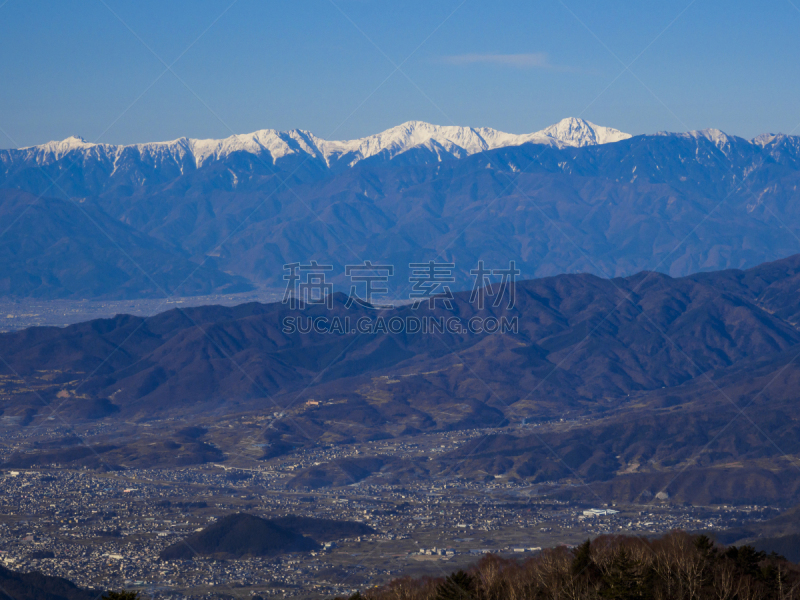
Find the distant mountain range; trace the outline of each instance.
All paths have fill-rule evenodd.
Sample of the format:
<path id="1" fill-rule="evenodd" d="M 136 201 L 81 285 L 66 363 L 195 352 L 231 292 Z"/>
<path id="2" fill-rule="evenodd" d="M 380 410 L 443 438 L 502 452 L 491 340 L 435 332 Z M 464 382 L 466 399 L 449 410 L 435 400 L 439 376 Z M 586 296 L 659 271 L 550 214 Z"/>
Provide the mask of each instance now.
<path id="1" fill-rule="evenodd" d="M 723 268 L 746 268 L 800 251 L 800 215 L 797 186 L 800 175 L 800 137 L 768 134 L 749 141 L 714 130 L 634 136 L 577 119 L 567 119 L 534 134 L 512 135 L 485 128 L 443 127 L 412 121 L 376 135 L 352 141 L 325 141 L 307 132 L 265 130 L 218 140 L 190 140 L 123 146 L 87 143 L 77 137 L 19 150 L 0 150 L 0 205 L 8 231 L 0 239 L 5 272 L 0 274 L 0 294 L 19 297 L 124 298 L 188 295 L 283 285 L 283 264 L 313 260 L 332 264 L 338 289 L 350 289 L 343 266 L 368 260 L 395 265 L 394 293 L 408 287 L 408 263 L 436 260 L 456 262 L 454 288 L 466 288 L 478 259 L 499 266 L 515 259 L 525 278 L 580 271 L 605 276 L 625 276 L 647 269 L 680 275 Z M 75 250 L 65 249 L 67 239 L 81 239 Z"/>
<path id="2" fill-rule="evenodd" d="M 621 141 L 632 136 L 615 129 L 599 126 L 582 119 L 568 118 L 537 132 L 519 135 L 505 133 L 489 128 L 476 128 L 453 126 L 440 126 L 418 121 L 410 121 L 375 135 L 349 141 L 326 141 L 305 130 L 280 131 L 267 129 L 217 140 L 181 138 L 175 141 L 137 144 L 125 146 L 89 143 L 77 136 L 36 146 L 7 151 L 9 162 L 43 165 L 53 163 L 76 151 L 85 159 L 112 165 L 111 177 L 134 161 L 158 169 L 177 167 L 182 175 L 187 168 L 199 168 L 210 162 L 222 161 L 239 152 L 253 154 L 274 165 L 285 158 L 301 156 L 331 168 L 350 167 L 361 161 L 376 156 L 390 159 L 413 150 L 425 150 L 440 160 L 444 158 L 458 158 L 488 150 L 531 143 L 550 145 L 558 147 L 572 146 L 577 147 Z"/>

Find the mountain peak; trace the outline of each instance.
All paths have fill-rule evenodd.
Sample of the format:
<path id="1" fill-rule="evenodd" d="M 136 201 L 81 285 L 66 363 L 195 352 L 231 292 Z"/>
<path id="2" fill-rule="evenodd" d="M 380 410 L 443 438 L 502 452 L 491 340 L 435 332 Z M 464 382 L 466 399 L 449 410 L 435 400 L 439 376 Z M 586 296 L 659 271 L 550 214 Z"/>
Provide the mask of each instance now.
<path id="1" fill-rule="evenodd" d="M 597 125 L 581 118 L 573 117 L 568 117 L 546 128 L 539 133 L 552 138 L 567 145 L 582 146 L 610 143 L 630 138 L 631 135 L 615 129 Z"/>
<path id="2" fill-rule="evenodd" d="M 157 142 L 124 146 L 88 143 L 82 137 L 72 136 L 67 139 L 22 149 L 35 155 L 38 162 L 43 163 L 58 159 L 73 150 L 86 151 L 116 160 L 125 148 L 133 147 L 141 154 L 157 156 L 159 161 L 171 155 L 180 163 L 188 153 L 198 167 L 210 160 L 219 160 L 234 153 L 242 152 L 259 155 L 268 155 L 273 164 L 282 157 L 307 155 L 324 161 L 329 168 L 335 164 L 351 166 L 362 160 L 381 154 L 391 158 L 413 149 L 429 153 L 427 160 L 458 158 L 497 148 L 516 146 L 528 143 L 575 147 L 608 143 L 628 139 L 630 135 L 615 129 L 599 126 L 580 118 L 571 117 L 540 131 L 527 134 L 512 134 L 486 127 L 477 128 L 452 125 L 437 125 L 417 120 L 410 120 L 379 133 L 353 140 L 325 140 L 303 130 L 280 131 L 272 129 L 264 129 L 246 134 L 235 134 L 223 139 L 200 139 L 182 138 L 167 142 Z"/>
<path id="3" fill-rule="evenodd" d="M 752 143 L 762 147 L 766 146 L 776 140 L 786 137 L 785 134 L 780 133 L 776 134 L 772 133 L 764 133 L 757 136 L 751 140 Z"/>
<path id="4" fill-rule="evenodd" d="M 730 139 L 726 133 L 716 128 L 706 128 L 706 129 L 690 132 L 690 134 L 696 137 L 704 137 L 718 146 L 724 144 L 729 143 Z"/>
<path id="5" fill-rule="evenodd" d="M 661 131 L 652 135 L 697 140 L 704 139 L 712 143 L 720 149 L 724 149 L 725 146 L 729 146 L 735 139 L 742 143 L 747 141 L 734 135 L 730 135 L 716 128 L 706 128 L 701 130 L 695 130 L 679 133 L 675 132 Z M 767 142 L 775 137 L 770 134 L 764 134 L 748 142 L 762 146 L 764 144 L 760 142 L 767 136 Z"/>
<path id="6" fill-rule="evenodd" d="M 88 143 L 82 136 L 72 135 L 62 140 L 54 140 L 42 145 L 30 147 L 31 148 L 51 147 L 56 148 L 63 148 L 61 149 L 84 147 L 93 145 L 95 144 Z"/>
<path id="7" fill-rule="evenodd" d="M 21 151 L 34 154 L 38 163 L 45 163 L 59 159 L 73 150 L 85 150 L 97 145 L 87 142 L 82 136 L 73 135 L 63 140 L 59 141 L 54 140 L 40 145 L 20 148 Z"/>

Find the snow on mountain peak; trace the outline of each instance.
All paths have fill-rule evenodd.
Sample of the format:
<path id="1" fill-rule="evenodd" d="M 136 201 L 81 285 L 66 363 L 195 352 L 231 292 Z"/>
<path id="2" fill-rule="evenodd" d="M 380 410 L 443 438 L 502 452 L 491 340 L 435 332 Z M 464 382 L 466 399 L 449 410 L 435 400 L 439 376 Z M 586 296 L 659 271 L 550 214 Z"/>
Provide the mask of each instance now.
<path id="1" fill-rule="evenodd" d="M 699 140 L 704 139 L 715 145 L 723 154 L 727 154 L 731 148 L 731 143 L 737 136 L 731 136 L 718 129 L 712 128 L 707 128 L 702 130 L 694 130 L 682 133 L 659 132 L 655 135 L 672 136 L 687 139 Z"/>
<path id="2" fill-rule="evenodd" d="M 457 147 L 470 154 L 482 151 L 491 147 L 479 132 L 471 128 L 454 126 L 439 126 L 420 121 L 409 121 L 372 136 L 346 141 L 328 141 L 314 138 L 323 155 L 329 163 L 332 157 L 353 154 L 354 159 L 358 160 L 374 156 L 385 151 L 391 157 L 415 147 L 429 147 L 432 142 L 444 147 Z"/>
<path id="3" fill-rule="evenodd" d="M 688 132 L 694 137 L 703 137 L 714 143 L 715 145 L 720 146 L 730 142 L 730 137 L 719 129 L 711 128 L 701 130 Z"/>
<path id="4" fill-rule="evenodd" d="M 612 128 L 602 127 L 580 118 L 570 117 L 562 120 L 558 123 L 546 128 L 539 133 L 553 138 L 568 145 L 575 146 L 581 146 L 611 143 L 631 138 L 631 135 Z"/>
<path id="5" fill-rule="evenodd" d="M 62 149 L 85 147 L 95 145 L 87 142 L 84 138 L 80 136 L 73 135 L 61 141 L 51 141 L 40 146 L 35 146 L 30 148 L 40 148 L 44 147 L 55 148 L 64 148 Z"/>
<path id="6" fill-rule="evenodd" d="M 343 158 L 350 166 L 364 159 L 384 153 L 390 158 L 414 148 L 424 149 L 435 154 L 439 161 L 443 155 L 457 158 L 492 149 L 532 143 L 561 146 L 582 146 L 609 143 L 632 137 L 615 129 L 598 126 L 579 118 L 568 118 L 543 130 L 528 134 L 511 134 L 485 127 L 479 128 L 435 125 L 421 121 L 408 121 L 377 134 L 353 140 L 325 140 L 303 130 L 278 131 L 273 129 L 265 129 L 246 134 L 236 134 L 223 139 L 188 139 L 121 146 L 88 143 L 76 135 L 61 141 L 21 149 L 36 156 L 38 162 L 48 162 L 59 159 L 73 150 L 89 151 L 93 154 L 104 155 L 116 161 L 126 148 L 134 148 L 142 155 L 163 158 L 170 155 L 179 160 L 190 154 L 198 168 L 208 160 L 218 160 L 239 151 L 259 155 L 268 154 L 272 162 L 289 155 L 308 155 L 323 160 L 329 166 Z"/>
<path id="7" fill-rule="evenodd" d="M 611 128 L 601 127 L 580 119 L 570 118 L 539 132 L 528 134 L 511 134 L 485 127 L 479 128 L 435 125 L 421 121 L 409 121 L 374 135 L 347 141 L 329 141 L 314 137 L 314 141 L 328 164 L 335 158 L 344 155 L 352 155 L 351 163 L 385 152 L 391 157 L 414 148 L 443 148 L 455 156 L 469 155 L 497 148 L 533 143 L 561 146 L 581 146 L 606 143 L 627 139 L 630 135 Z"/>
<path id="8" fill-rule="evenodd" d="M 22 148 L 20 150 L 36 155 L 39 163 L 52 161 L 60 159 L 61 157 L 75 149 L 87 149 L 96 145 L 88 142 L 82 137 L 73 135 L 61 141 L 51 141 L 41 145 Z"/>
<path id="9" fill-rule="evenodd" d="M 675 137 L 690 140 L 697 140 L 704 139 L 710 142 L 719 148 L 723 153 L 727 152 L 732 142 L 738 141 L 743 142 L 747 141 L 734 135 L 730 135 L 716 128 L 708 128 L 700 130 L 695 130 L 679 133 L 663 131 L 658 132 L 654 135 L 669 137 Z M 764 134 L 750 141 L 751 144 L 762 145 L 775 138 L 774 134 Z"/>
<path id="10" fill-rule="evenodd" d="M 785 134 L 764 133 L 757 136 L 751 140 L 752 143 L 763 147 L 766 146 L 776 140 L 786 137 Z"/>

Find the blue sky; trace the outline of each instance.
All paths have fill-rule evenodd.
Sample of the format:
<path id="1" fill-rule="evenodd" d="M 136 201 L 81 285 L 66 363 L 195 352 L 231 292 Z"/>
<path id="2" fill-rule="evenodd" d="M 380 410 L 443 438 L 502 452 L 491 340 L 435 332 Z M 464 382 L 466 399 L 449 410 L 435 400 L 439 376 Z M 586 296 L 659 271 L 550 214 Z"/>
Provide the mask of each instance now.
<path id="1" fill-rule="evenodd" d="M 0 148 L 30 145 L 78 134 L 90 141 L 129 143 L 189 137 L 220 137 L 262 129 L 307 129 L 327 139 L 347 139 L 371 134 L 411 119 L 447 125 L 487 126 L 514 133 L 536 131 L 567 116 L 578 116 L 634 134 L 715 127 L 748 138 L 766 131 L 800 133 L 800 3 L 795 0 L 739 1 L 529 1 L 525 2 L 328 0 L 308 1 L 225 0 L 171 1 L 76 0 L 72 1 L 0 0 L 0 129 Z"/>

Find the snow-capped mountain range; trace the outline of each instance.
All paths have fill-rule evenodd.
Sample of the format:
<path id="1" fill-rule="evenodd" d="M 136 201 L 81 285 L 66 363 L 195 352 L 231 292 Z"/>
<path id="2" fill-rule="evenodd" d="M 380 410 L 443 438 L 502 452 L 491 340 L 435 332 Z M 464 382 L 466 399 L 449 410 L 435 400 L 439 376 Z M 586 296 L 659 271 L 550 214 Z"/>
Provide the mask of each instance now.
<path id="1" fill-rule="evenodd" d="M 323 161 L 329 167 L 338 164 L 354 165 L 362 160 L 382 154 L 389 159 L 414 149 L 424 150 L 433 154 L 439 160 L 446 158 L 458 158 L 497 148 L 533 143 L 562 147 L 568 146 L 577 147 L 615 142 L 630 138 L 628 134 L 612 128 L 599 126 L 580 118 L 566 118 L 556 124 L 534 133 L 517 135 L 491 129 L 453 126 L 440 126 L 418 121 L 407 122 L 375 135 L 353 140 L 341 141 L 324 140 L 305 130 L 281 131 L 266 129 L 247 134 L 234 135 L 221 140 L 181 138 L 173 141 L 138 144 L 127 146 L 89 143 L 77 136 L 17 150 L 38 165 L 51 163 L 76 150 L 86 155 L 115 161 L 126 154 L 135 153 L 156 163 L 164 159 L 181 163 L 189 159 L 197 169 L 208 161 L 219 160 L 238 152 L 269 156 L 273 164 L 279 159 L 294 155 L 300 156 L 307 155 Z"/>
<path id="2" fill-rule="evenodd" d="M 625 276 L 657 264 L 674 276 L 703 270 L 746 267 L 797 252 L 800 223 L 800 136 L 765 134 L 749 140 L 713 129 L 633 136 L 578 119 L 566 119 L 539 132 L 519 136 L 486 128 L 444 127 L 411 121 L 376 135 L 349 141 L 326 141 L 307 132 L 265 130 L 218 140 L 181 140 L 124 146 L 88 143 L 78 137 L 22 149 L 0 150 L 0 218 L 16 225 L 0 239 L 0 294 L 42 297 L 139 297 L 175 289 L 187 295 L 227 292 L 249 286 L 281 287 L 284 283 L 281 265 L 315 257 L 344 270 L 344 261 L 359 258 L 399 265 L 439 258 L 445 246 L 460 265 L 475 265 L 480 260 L 502 264 L 513 258 L 527 276 L 544 276 L 578 270 L 603 276 Z M 473 283 L 467 266 L 457 277 L 466 290 Z M 183 283 L 198 263 L 205 265 L 193 281 Z M 684 237 L 701 223 L 702 235 Z M 160 289 L 146 275 L 157 272 Z"/>

